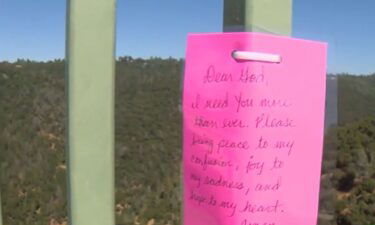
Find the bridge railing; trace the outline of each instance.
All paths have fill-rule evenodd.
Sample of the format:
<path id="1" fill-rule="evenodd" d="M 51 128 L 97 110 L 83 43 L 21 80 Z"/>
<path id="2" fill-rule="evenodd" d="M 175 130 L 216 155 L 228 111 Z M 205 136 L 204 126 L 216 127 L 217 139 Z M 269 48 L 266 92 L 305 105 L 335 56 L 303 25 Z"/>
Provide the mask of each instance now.
<path id="1" fill-rule="evenodd" d="M 71 225 L 115 225 L 114 210 L 114 89 L 115 65 L 115 22 L 116 0 L 67 0 L 66 61 L 66 68 L 68 108 L 68 140 L 67 159 L 68 163 L 69 219 Z M 253 31 L 287 35 L 291 34 L 292 25 L 291 21 L 292 0 L 275 0 L 271 1 L 255 0 L 224 0 L 224 16 L 223 31 Z M 0 215 L 0 225 L 3 224 Z"/>

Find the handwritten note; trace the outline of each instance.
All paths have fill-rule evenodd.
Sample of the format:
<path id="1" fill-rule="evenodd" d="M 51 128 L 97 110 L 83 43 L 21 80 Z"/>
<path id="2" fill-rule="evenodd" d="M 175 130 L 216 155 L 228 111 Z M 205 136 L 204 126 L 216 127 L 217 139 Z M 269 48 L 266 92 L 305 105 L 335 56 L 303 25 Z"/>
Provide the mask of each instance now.
<path id="1" fill-rule="evenodd" d="M 188 36 L 185 71 L 183 100 L 184 148 L 183 158 L 184 190 L 184 225 L 316 225 L 317 221 L 319 187 L 322 152 L 326 69 L 326 44 L 316 42 L 256 33 L 225 33 L 223 34 L 192 34 Z M 281 55 L 282 63 L 273 63 L 249 61 L 237 61 L 231 56 L 234 50 L 247 51 Z"/>

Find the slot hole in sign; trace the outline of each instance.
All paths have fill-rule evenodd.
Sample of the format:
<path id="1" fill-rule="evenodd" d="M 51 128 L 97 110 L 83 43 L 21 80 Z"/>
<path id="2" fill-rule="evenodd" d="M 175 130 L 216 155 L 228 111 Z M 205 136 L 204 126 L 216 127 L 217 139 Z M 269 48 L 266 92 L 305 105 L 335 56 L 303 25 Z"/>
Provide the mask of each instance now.
<path id="1" fill-rule="evenodd" d="M 235 60 L 240 61 L 254 61 L 272 63 L 281 63 L 281 56 L 276 54 L 273 54 L 256 52 L 242 51 L 235 50 L 232 52 L 232 56 Z"/>

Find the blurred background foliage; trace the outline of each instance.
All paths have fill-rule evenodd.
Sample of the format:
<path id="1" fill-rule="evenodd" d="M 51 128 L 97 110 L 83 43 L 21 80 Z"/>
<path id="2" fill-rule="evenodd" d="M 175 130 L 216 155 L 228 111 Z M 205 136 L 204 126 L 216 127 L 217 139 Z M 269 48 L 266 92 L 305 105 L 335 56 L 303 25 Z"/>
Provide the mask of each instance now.
<path id="1" fill-rule="evenodd" d="M 135 59 L 131 57 L 120 57 L 117 62 L 115 119 L 116 123 L 116 198 L 115 210 L 118 225 L 146 224 L 151 225 L 181 224 L 181 102 L 181 77 L 183 65 L 183 60 L 168 58 Z M 43 63 L 25 60 L 19 60 L 13 63 L 0 62 L 0 186 L 2 194 L 4 225 L 44 224 L 49 225 L 67 225 L 67 207 L 65 145 L 66 99 L 64 73 L 64 61 L 58 60 Z M 321 188 L 319 225 L 358 225 L 375 224 L 375 75 L 367 76 L 354 76 L 347 74 L 339 74 L 328 78 L 337 88 L 338 125 L 326 129 L 325 146 Z"/>

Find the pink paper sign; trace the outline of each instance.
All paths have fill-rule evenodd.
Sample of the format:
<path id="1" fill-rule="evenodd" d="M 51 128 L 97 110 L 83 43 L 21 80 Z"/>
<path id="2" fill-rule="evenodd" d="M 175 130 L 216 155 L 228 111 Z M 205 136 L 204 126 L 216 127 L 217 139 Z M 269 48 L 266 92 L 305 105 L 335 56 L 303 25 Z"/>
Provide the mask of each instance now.
<path id="1" fill-rule="evenodd" d="M 188 36 L 185 71 L 183 100 L 184 146 L 183 160 L 184 178 L 184 225 L 313 225 L 317 224 L 318 201 L 322 155 L 324 120 L 326 67 L 326 44 L 316 42 L 256 33 L 221 33 L 216 34 L 192 34 Z M 280 63 L 235 60 L 232 56 L 233 51 L 241 51 L 271 54 L 282 57 Z"/>

